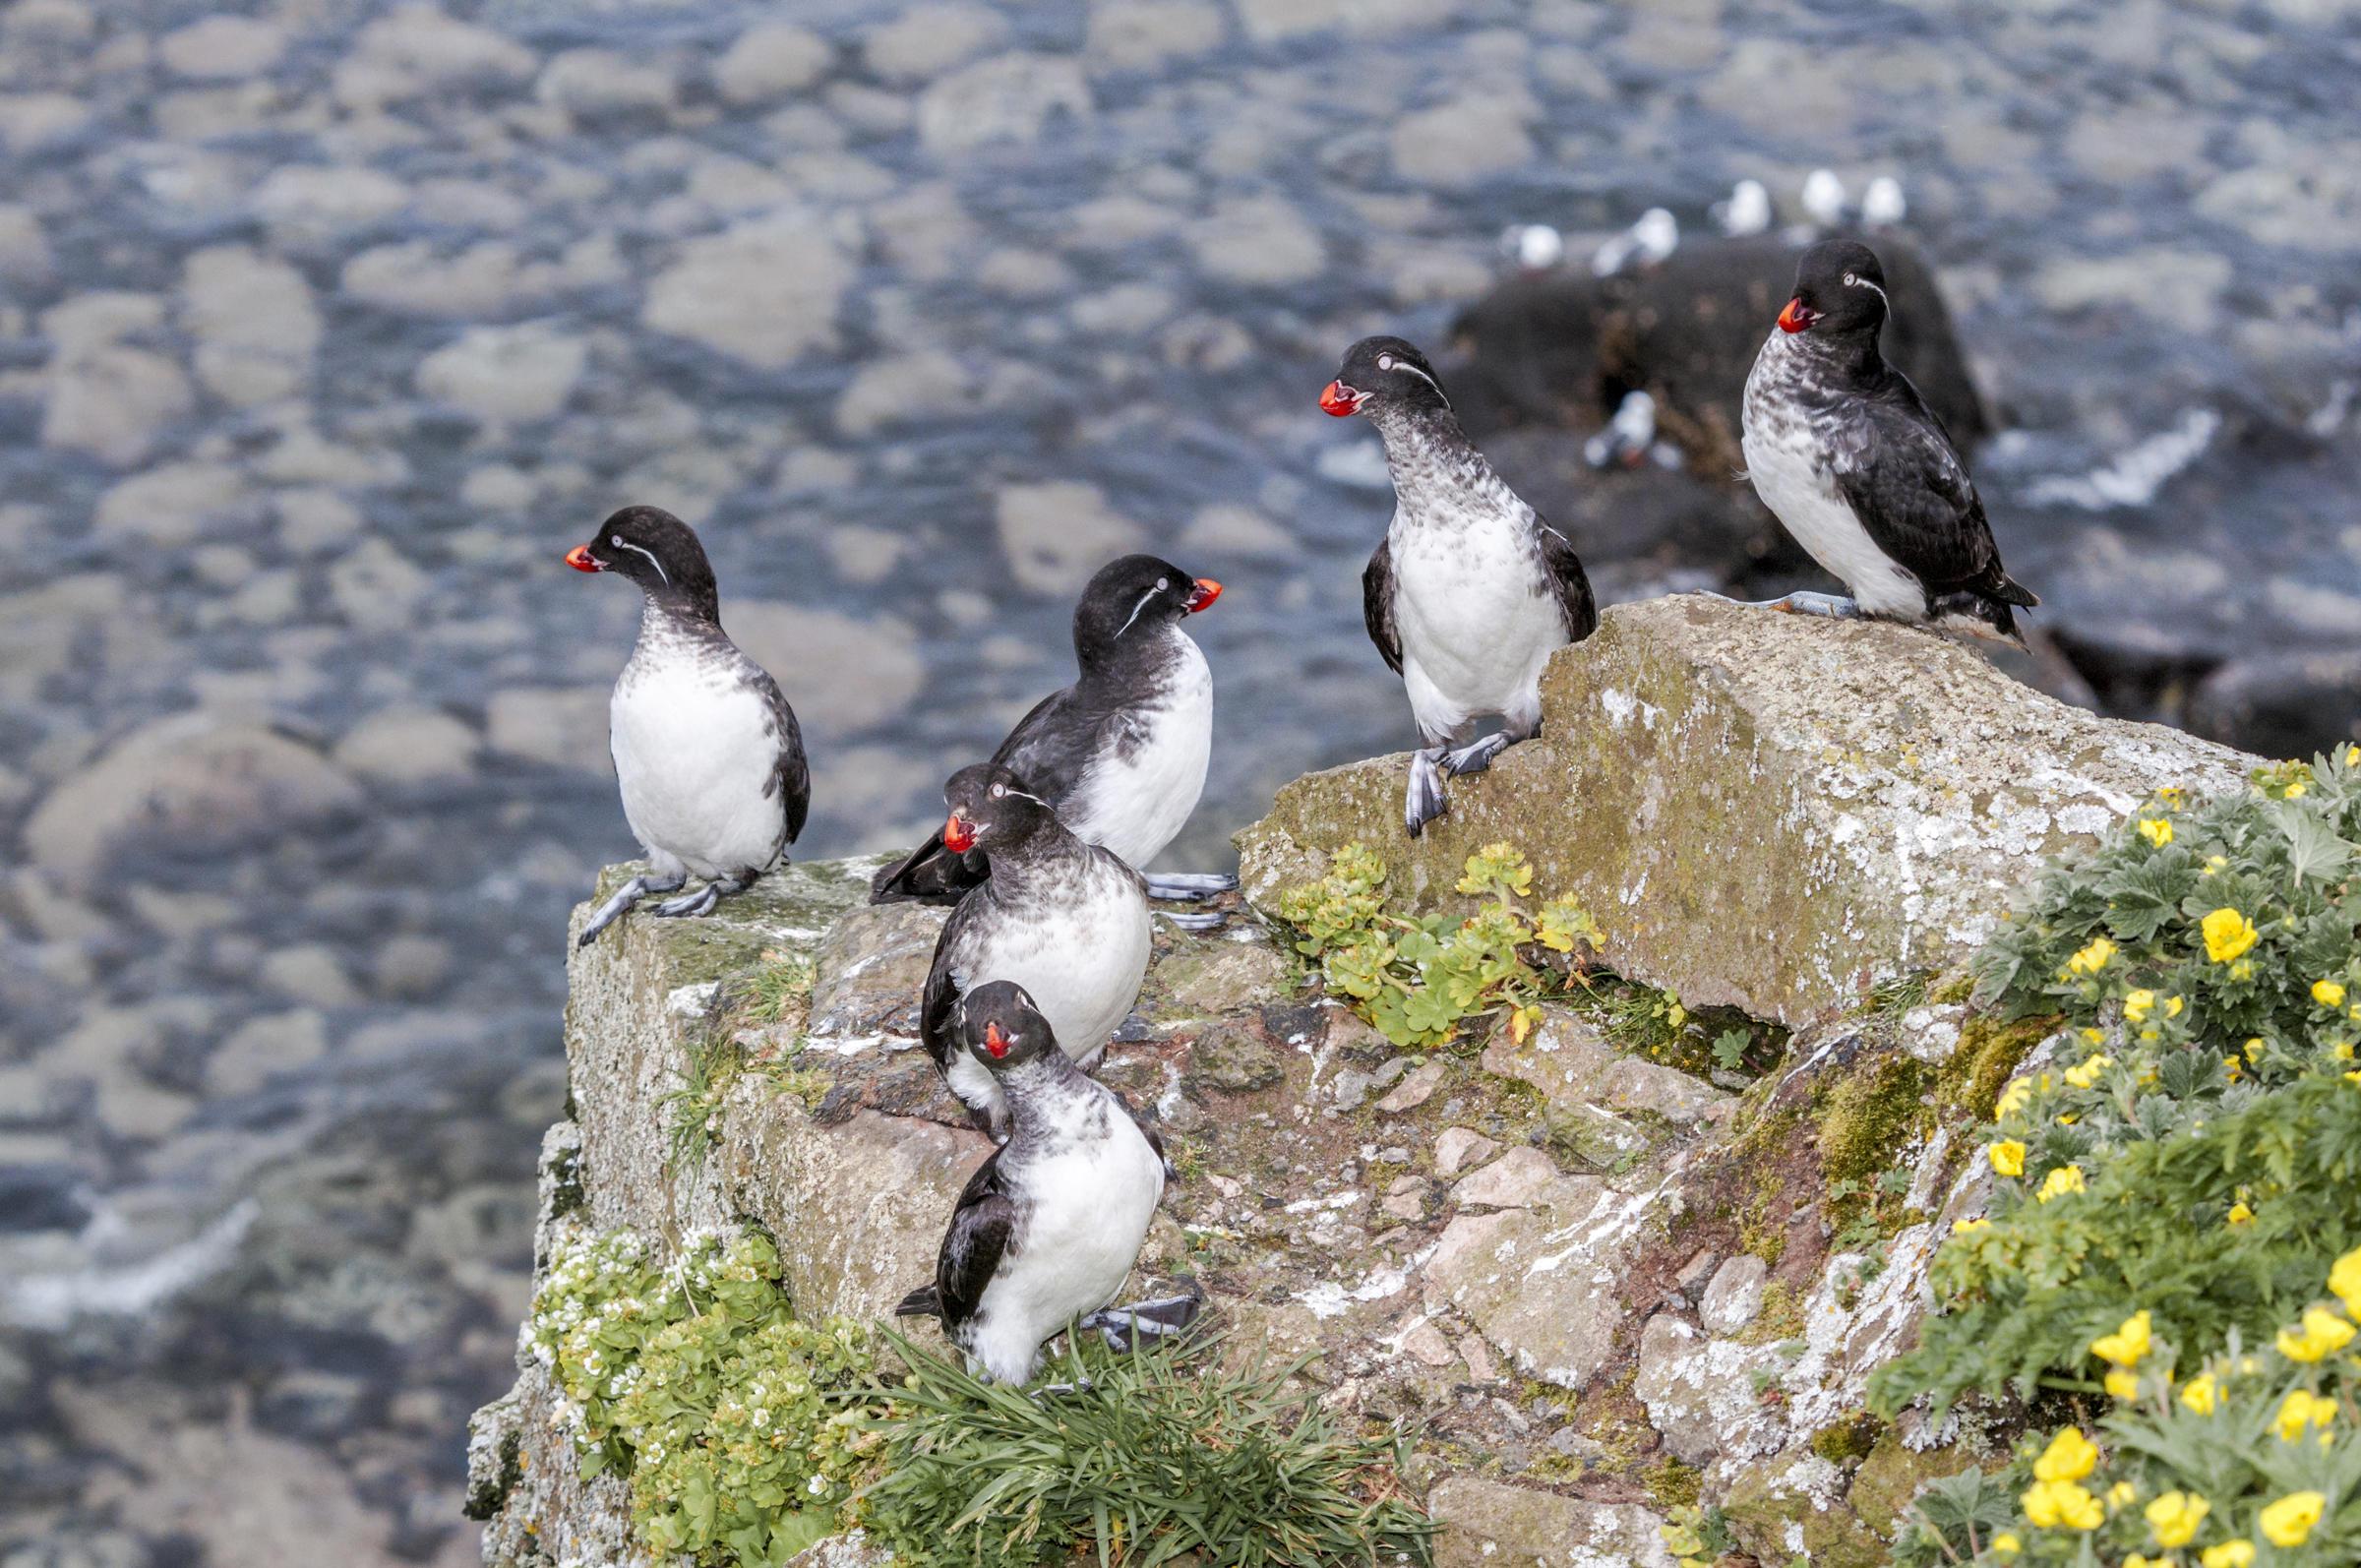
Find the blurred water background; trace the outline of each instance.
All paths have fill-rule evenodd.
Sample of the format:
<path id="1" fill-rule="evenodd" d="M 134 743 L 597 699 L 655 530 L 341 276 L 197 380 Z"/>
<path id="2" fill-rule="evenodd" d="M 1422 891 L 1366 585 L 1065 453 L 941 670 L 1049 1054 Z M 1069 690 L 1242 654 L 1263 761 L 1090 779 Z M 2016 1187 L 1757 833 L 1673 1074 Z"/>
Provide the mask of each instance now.
<path id="1" fill-rule="evenodd" d="M 0 1566 L 471 1562 L 475 1532 L 458 1517 L 464 1416 L 506 1385 L 527 1285 L 533 1151 L 562 1101 L 563 919 L 601 864 L 631 853 L 604 756 L 604 692 L 632 640 L 636 596 L 558 562 L 614 506 L 660 503 L 705 532 L 733 632 L 776 672 L 801 713 L 817 776 L 806 857 L 893 846 L 932 815 L 940 779 L 1067 674 L 1070 593 L 1105 557 L 1148 547 L 1232 587 L 1197 630 L 1220 687 L 1214 776 L 1175 864 L 1212 865 L 1287 777 L 1410 740 L 1404 699 L 1364 642 L 1356 578 L 1390 508 L 1351 425 L 1311 405 L 1346 342 L 1376 329 L 1431 339 L 1497 275 L 1503 225 L 1545 220 L 1589 246 L 1660 204 L 1695 232 L 1734 179 L 1762 179 L 1788 221 L 1807 171 L 1898 176 L 2001 427 L 1978 466 L 2008 562 L 2077 635 L 2093 685 L 2171 711 L 2205 674 L 2321 684 L 2301 701 L 2324 734 L 2348 732 L 2361 609 L 2355 381 L 2361 378 L 2361 11 L 2332 3 L 1557 4 L 1485 0 L 1051 0 L 1019 7 L 817 0 L 793 7 L 293 0 L 232 16 L 170 0 L 14 0 L 0 31 Z M 1731 573 L 1657 552 L 1594 564 L 1609 598 Z"/>

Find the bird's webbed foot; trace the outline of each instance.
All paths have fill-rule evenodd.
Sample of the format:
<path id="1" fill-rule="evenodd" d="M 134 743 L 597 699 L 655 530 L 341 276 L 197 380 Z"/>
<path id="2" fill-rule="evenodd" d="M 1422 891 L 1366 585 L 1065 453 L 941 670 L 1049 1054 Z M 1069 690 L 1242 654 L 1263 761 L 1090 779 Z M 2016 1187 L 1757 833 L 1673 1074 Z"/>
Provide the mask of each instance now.
<path id="1" fill-rule="evenodd" d="M 1504 732 L 1498 732 L 1483 738 L 1465 747 L 1446 753 L 1442 760 L 1443 770 L 1451 776 L 1460 776 L 1486 771 L 1498 754 L 1515 743 L 1515 738 Z"/>
<path id="2" fill-rule="evenodd" d="M 673 892 L 682 886 L 686 879 L 684 873 L 667 878 L 644 875 L 634 876 L 594 911 L 577 938 L 577 946 L 587 946 L 608 927 L 645 896 Z"/>
<path id="3" fill-rule="evenodd" d="M 1448 808 L 1437 763 L 1442 748 L 1421 751 L 1412 753 L 1407 779 L 1404 812 L 1405 824 L 1410 837 L 1419 837 L 1427 823 L 1446 814 Z"/>
<path id="4" fill-rule="evenodd" d="M 653 907 L 651 914 L 664 918 L 696 918 L 709 914 L 715 909 L 722 898 L 744 891 L 755 879 L 750 875 L 740 874 L 711 879 L 695 892 L 665 901 Z"/>
<path id="5" fill-rule="evenodd" d="M 1148 896 L 1161 900 L 1193 901 L 1214 897 L 1238 890 L 1240 882 L 1236 875 L 1223 874 L 1188 874 L 1166 873 L 1145 874 Z"/>
<path id="6" fill-rule="evenodd" d="M 1194 1323 L 1203 1306 L 1202 1293 L 1193 1291 L 1183 1295 L 1153 1298 L 1123 1306 L 1104 1308 L 1081 1319 L 1080 1328 L 1098 1332 L 1110 1350 L 1120 1354 L 1178 1339 Z"/>

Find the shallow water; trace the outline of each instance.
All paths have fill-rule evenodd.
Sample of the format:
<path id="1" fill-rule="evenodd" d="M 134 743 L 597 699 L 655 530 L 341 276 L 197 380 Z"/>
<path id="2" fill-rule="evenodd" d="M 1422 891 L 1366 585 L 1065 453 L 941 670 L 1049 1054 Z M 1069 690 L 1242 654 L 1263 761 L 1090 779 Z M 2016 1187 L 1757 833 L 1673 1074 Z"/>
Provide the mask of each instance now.
<path id="1" fill-rule="evenodd" d="M 0 17 L 0 552 L 14 567 L 0 626 L 0 819 L 17 850 L 0 920 L 0 1474 L 7 1563 L 120 1563 L 468 1560 L 473 1532 L 455 1518 L 461 1420 L 503 1386 L 525 1285 L 534 1145 L 559 1104 L 563 920 L 599 864 L 630 852 L 603 756 L 603 695 L 636 621 L 626 585 L 568 573 L 557 559 L 615 505 L 658 502 L 704 530 L 734 629 L 772 665 L 802 715 L 817 777 L 807 856 L 897 844 L 932 814 L 938 781 L 1067 674 L 1070 591 L 1107 555 L 1142 546 L 1230 585 L 1199 630 L 1221 694 L 1214 777 L 1176 864 L 1211 864 L 1287 777 L 1409 740 L 1405 705 L 1362 636 L 1356 577 L 1388 509 L 1344 457 L 1369 435 L 1311 406 L 1346 342 L 1379 328 L 1432 340 L 1491 276 L 1504 224 L 1548 220 L 1589 246 L 1657 204 L 1693 229 L 1737 177 L 1764 179 L 1789 219 L 1806 170 L 1898 174 L 2006 433 L 1978 465 L 2010 568 L 2090 638 L 2195 656 L 2361 645 L 2361 514 L 2355 513 L 2361 23 L 2328 6 L 1574 6 L 1289 0 L 955 10 L 847 2 L 796 8 L 809 34 L 732 50 L 760 8 L 484 5 L 460 27 L 356 0 L 312 0 L 241 29 L 185 5 L 25 0 Z M 272 725 L 335 759 L 311 804 L 212 812 L 197 835 L 92 863 L 58 846 L 123 736 L 190 709 Z"/>

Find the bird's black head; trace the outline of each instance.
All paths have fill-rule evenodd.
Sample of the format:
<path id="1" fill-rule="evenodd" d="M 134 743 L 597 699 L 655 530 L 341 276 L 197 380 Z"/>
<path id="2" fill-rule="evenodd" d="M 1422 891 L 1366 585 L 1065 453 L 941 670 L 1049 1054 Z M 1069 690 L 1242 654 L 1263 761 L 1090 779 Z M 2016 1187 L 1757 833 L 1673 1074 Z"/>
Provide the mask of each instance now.
<path id="1" fill-rule="evenodd" d="M 1800 257 L 1793 295 L 1779 317 L 1777 326 L 1788 332 L 1833 336 L 1865 332 L 1873 334 L 1882 327 L 1889 310 L 1882 269 L 1874 252 L 1856 240 L 1833 239 L 1815 244 Z"/>
<path id="2" fill-rule="evenodd" d="M 1375 335 L 1354 344 L 1344 357 L 1337 376 L 1320 394 L 1320 407 L 1339 418 L 1359 412 L 1381 414 L 1396 411 L 1450 410 L 1451 405 L 1434 371 L 1421 351 L 1403 338 Z"/>
<path id="3" fill-rule="evenodd" d="M 584 572 L 611 572 L 628 576 L 649 594 L 680 596 L 710 619 L 717 619 L 717 585 L 704 550 L 691 526 L 670 513 L 654 507 L 632 506 L 613 513 L 589 541 L 567 553 L 566 564 Z"/>
<path id="4" fill-rule="evenodd" d="M 962 1041 L 972 1057 L 994 1073 L 1004 1072 L 1059 1049 L 1051 1026 L 1023 988 L 1009 981 L 991 981 L 966 993 L 962 1002 Z"/>
<path id="5" fill-rule="evenodd" d="M 1096 573 L 1078 599 L 1072 625 L 1077 654 L 1086 662 L 1106 654 L 1132 637 L 1145 641 L 1144 634 L 1179 623 L 1182 618 L 1210 607 L 1222 592 L 1222 584 L 1209 578 L 1193 577 L 1163 559 L 1146 555 L 1128 555 L 1111 563 Z"/>
<path id="6" fill-rule="evenodd" d="M 980 847 L 991 853 L 1021 842 L 1056 820 L 1053 808 L 1010 770 L 993 763 L 978 763 L 959 770 L 946 783 L 944 797 L 948 812 L 942 836 L 945 847 L 958 855 Z"/>

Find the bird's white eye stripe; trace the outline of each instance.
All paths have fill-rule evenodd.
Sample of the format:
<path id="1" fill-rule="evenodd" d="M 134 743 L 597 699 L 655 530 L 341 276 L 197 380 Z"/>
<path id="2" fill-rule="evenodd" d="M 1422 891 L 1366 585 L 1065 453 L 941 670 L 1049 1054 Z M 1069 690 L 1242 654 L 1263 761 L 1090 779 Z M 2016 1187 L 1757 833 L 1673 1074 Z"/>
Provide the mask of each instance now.
<path id="1" fill-rule="evenodd" d="M 620 535 L 611 536 L 611 542 L 618 547 L 632 550 L 644 556 L 657 571 L 661 579 L 668 585 L 669 577 L 661 563 L 651 551 L 624 540 Z"/>
<path id="2" fill-rule="evenodd" d="M 1890 309 L 1890 300 L 1885 290 L 1876 283 L 1849 271 L 1843 275 L 1843 281 L 1846 285 L 1866 288 L 1878 294 L 1881 300 L 1887 302 Z"/>
<path id="3" fill-rule="evenodd" d="M 1451 406 L 1447 396 L 1433 377 L 1408 362 L 1396 361 L 1392 368 L 1400 370 L 1417 376 L 1431 388 L 1447 409 Z"/>
<path id="4" fill-rule="evenodd" d="M 1148 602 L 1155 598 L 1157 594 L 1165 590 L 1167 583 L 1161 579 L 1156 587 L 1143 594 L 1122 626 L 1116 634 L 1119 638 L 1128 631 Z"/>

